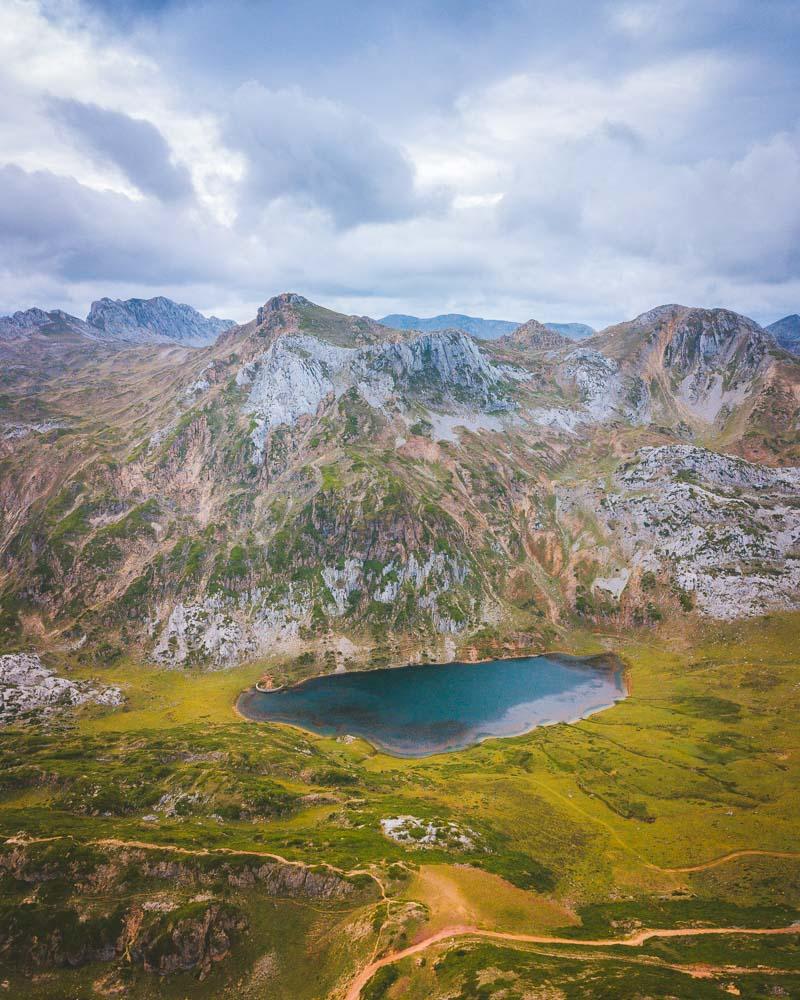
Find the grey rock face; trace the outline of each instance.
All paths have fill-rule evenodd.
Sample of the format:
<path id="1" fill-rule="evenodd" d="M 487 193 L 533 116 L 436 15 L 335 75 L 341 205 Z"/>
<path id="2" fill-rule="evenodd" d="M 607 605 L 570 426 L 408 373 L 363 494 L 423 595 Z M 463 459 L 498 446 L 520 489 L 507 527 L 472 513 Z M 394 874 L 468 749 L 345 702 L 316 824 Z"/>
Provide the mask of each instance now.
<path id="1" fill-rule="evenodd" d="M 217 595 L 206 597 L 202 604 L 175 605 L 161 631 L 153 651 L 153 659 L 169 667 L 198 664 L 217 669 L 228 667 L 249 657 L 293 649 L 302 628 L 311 625 L 314 600 L 305 586 L 293 583 L 285 597 L 275 604 L 259 587 L 232 598 Z M 347 559 L 342 566 L 323 566 L 321 575 L 333 602 L 324 610 L 333 617 L 344 615 L 348 599 L 355 592 L 366 592 L 378 603 L 391 604 L 397 600 L 405 584 L 413 585 L 418 607 L 427 610 L 436 631 L 443 636 L 458 634 L 464 627 L 464 621 L 455 621 L 438 605 L 453 588 L 464 583 L 469 573 L 466 563 L 443 553 L 429 552 L 410 553 L 407 560 L 387 563 L 377 574 L 370 572 L 362 558 Z M 477 601 L 472 610 L 474 621 L 480 617 L 481 609 Z"/>
<path id="2" fill-rule="evenodd" d="M 19 653 L 0 656 L 0 725 L 9 723 L 22 716 L 37 715 L 46 716 L 67 708 L 90 702 L 116 708 L 125 700 L 118 687 L 98 687 L 86 682 L 76 682 L 56 675 L 42 664 L 40 658 L 34 654 Z"/>
<path id="3" fill-rule="evenodd" d="M 774 491 L 790 494 L 794 491 L 800 492 L 800 467 L 771 468 L 755 464 L 735 456 L 715 453 L 699 447 L 690 445 L 669 445 L 660 447 L 645 448 L 636 453 L 635 461 L 627 465 L 619 474 L 619 479 L 630 488 L 648 487 L 659 480 L 680 477 L 686 481 L 695 479 L 724 488 L 752 489 L 758 491 Z"/>
<path id="4" fill-rule="evenodd" d="M 339 347 L 305 335 L 280 336 L 262 355 L 239 369 L 237 384 L 252 386 L 244 410 L 258 420 L 251 439 L 260 455 L 268 431 L 282 424 L 292 425 L 303 415 L 314 415 L 326 396 L 339 397 L 354 387 L 372 407 L 381 408 L 402 395 L 435 400 L 438 405 L 461 401 L 479 409 L 505 405 L 495 390 L 507 375 L 484 356 L 474 341 L 459 331 L 424 334 L 410 340 L 375 344 L 362 348 Z"/>
<path id="5" fill-rule="evenodd" d="M 698 416 L 712 423 L 723 411 L 741 402 L 750 390 L 768 354 L 770 340 L 761 327 L 753 321 L 727 310 L 706 310 L 692 309 L 677 321 L 675 331 L 664 351 L 664 365 L 677 383 L 677 396 Z"/>
<path id="6" fill-rule="evenodd" d="M 800 468 L 770 469 L 693 446 L 678 445 L 642 449 L 614 475 L 612 491 L 601 484 L 559 495 L 562 512 L 588 507 L 606 529 L 631 567 L 654 570 L 669 576 L 679 588 L 693 595 L 699 611 L 722 620 L 760 614 L 771 608 L 800 607 L 800 514 L 795 503 L 800 487 Z"/>
<path id="7" fill-rule="evenodd" d="M 220 334 L 235 325 L 234 321 L 204 316 L 189 305 L 176 303 L 166 297 L 161 296 L 146 300 L 139 299 L 119 300 L 104 298 L 92 303 L 87 319 L 89 325 L 116 339 L 134 342 L 175 341 L 193 346 L 203 346 L 213 343 Z"/>
<path id="8" fill-rule="evenodd" d="M 768 341 L 759 325 L 746 317 L 724 309 L 690 309 L 680 318 L 673 335 L 664 351 L 664 364 L 678 374 L 684 374 L 700 367 L 717 370 L 721 366 L 734 365 L 739 374 L 752 375 L 760 364 L 768 348 Z"/>
<path id="9" fill-rule="evenodd" d="M 581 347 L 567 355 L 563 368 L 564 374 L 576 383 L 585 410 L 590 420 L 600 422 L 616 419 L 624 419 L 636 424 L 647 423 L 650 418 L 650 396 L 648 388 L 640 376 L 623 374 L 615 360 L 587 347 Z"/>
<path id="10" fill-rule="evenodd" d="M 59 310 L 47 311 L 37 308 L 17 312 L 10 316 L 0 317 L 0 342 L 26 339 L 36 335 L 54 336 L 68 334 L 77 335 L 93 341 L 120 341 L 130 343 L 161 342 L 177 342 L 191 346 L 205 346 L 213 343 L 220 334 L 235 325 L 233 321 L 204 316 L 190 306 L 176 303 L 164 297 L 157 297 L 149 300 L 133 299 L 125 301 L 103 298 L 93 303 L 86 321 Z"/>
<path id="11" fill-rule="evenodd" d="M 618 361 L 627 370 L 645 376 L 648 380 L 661 379 L 660 396 L 666 391 L 670 401 L 665 411 L 669 420 L 682 410 L 687 417 L 711 424 L 720 424 L 757 389 L 763 376 L 772 363 L 775 351 L 774 339 L 753 320 L 726 309 L 706 309 L 670 304 L 655 308 L 630 321 L 609 328 L 592 340 L 592 346 Z"/>

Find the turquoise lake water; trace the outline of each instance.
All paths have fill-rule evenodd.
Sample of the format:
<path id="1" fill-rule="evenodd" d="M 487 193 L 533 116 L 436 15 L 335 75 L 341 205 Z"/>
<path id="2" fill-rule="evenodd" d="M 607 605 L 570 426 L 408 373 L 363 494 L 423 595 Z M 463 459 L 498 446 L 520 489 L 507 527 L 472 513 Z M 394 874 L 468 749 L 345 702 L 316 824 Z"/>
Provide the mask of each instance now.
<path id="1" fill-rule="evenodd" d="M 247 691 L 240 696 L 237 706 L 241 713 L 252 720 L 288 723 L 322 735 L 353 735 L 362 737 L 375 746 L 395 756 L 416 757 L 463 749 L 491 737 L 519 736 L 541 725 L 575 720 L 607 707 L 626 696 L 621 669 L 615 661 L 548 655 L 498 660 L 481 663 L 455 663 L 414 666 L 330 675 L 310 679 L 295 686 L 272 692 Z"/>

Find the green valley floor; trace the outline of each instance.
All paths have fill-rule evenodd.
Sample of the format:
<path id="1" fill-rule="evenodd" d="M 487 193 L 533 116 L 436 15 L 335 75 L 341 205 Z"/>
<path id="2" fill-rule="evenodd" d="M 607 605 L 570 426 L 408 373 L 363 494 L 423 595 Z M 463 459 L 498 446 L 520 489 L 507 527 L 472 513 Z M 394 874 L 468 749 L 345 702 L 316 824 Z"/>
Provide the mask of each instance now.
<path id="1" fill-rule="evenodd" d="M 232 709 L 238 692 L 269 669 L 277 681 L 292 680 L 300 668 L 265 662 L 217 673 L 165 671 L 125 661 L 99 673 L 104 682 L 121 684 L 128 699 L 123 710 L 84 709 L 78 716 L 0 732 L 0 878 L 0 978 L 7 995 L 37 998 L 98 997 L 380 998 L 764 997 L 800 995 L 800 775 L 800 615 L 777 614 L 678 639 L 666 628 L 632 635 L 575 633 L 563 643 L 569 652 L 615 651 L 628 666 L 628 699 L 577 724 L 541 728 L 521 738 L 490 741 L 462 752 L 416 760 L 383 756 L 361 740 L 323 738 L 286 727 L 245 722 Z M 430 843 L 412 834 L 403 842 L 385 836 L 381 820 L 409 816 L 440 832 Z"/>

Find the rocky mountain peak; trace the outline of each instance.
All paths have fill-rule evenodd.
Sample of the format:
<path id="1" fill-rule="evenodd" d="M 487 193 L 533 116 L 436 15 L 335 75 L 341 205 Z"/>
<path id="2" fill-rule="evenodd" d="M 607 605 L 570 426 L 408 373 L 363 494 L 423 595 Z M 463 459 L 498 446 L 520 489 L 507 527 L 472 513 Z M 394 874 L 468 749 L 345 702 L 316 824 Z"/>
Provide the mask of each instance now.
<path id="1" fill-rule="evenodd" d="M 14 340 L 26 338 L 39 333 L 49 334 L 64 333 L 73 333 L 97 339 L 99 333 L 77 317 L 60 310 L 47 311 L 34 307 L 24 311 L 18 311 L 9 316 L 0 317 L 0 340 Z"/>
<path id="2" fill-rule="evenodd" d="M 717 354 L 730 342 L 750 339 L 754 344 L 765 346 L 770 342 L 762 328 L 753 320 L 727 309 L 718 308 L 710 309 L 672 304 L 666 304 L 647 311 L 632 320 L 608 328 L 598 335 L 605 346 L 612 350 L 624 343 L 628 349 L 658 341 L 667 349 L 674 344 L 673 355 L 681 350 L 680 344 L 696 344 L 705 355 Z M 631 334 L 637 338 L 632 341 Z"/>
<path id="3" fill-rule="evenodd" d="M 644 312 L 630 321 L 630 325 L 645 329 L 657 327 L 661 324 L 666 323 L 689 311 L 689 307 L 673 303 L 658 306 Z"/>
<path id="4" fill-rule="evenodd" d="M 300 328 L 289 329 L 284 313 L 270 313 L 270 317 L 279 316 L 278 327 L 268 319 L 247 341 L 245 347 L 254 348 L 265 329 L 273 334 L 266 344 L 262 339 L 260 352 L 253 355 L 239 369 L 235 382 L 250 393 L 244 411 L 254 417 L 256 425 L 251 438 L 260 456 L 269 431 L 282 425 L 293 426 L 302 416 L 315 417 L 326 400 L 338 400 L 353 390 L 373 411 L 388 412 L 415 400 L 419 403 L 435 401 L 439 407 L 468 404 L 475 409 L 506 405 L 495 393 L 505 374 L 485 357 L 473 339 L 459 330 L 418 333 L 405 339 L 385 339 L 362 342 L 351 335 L 365 319 L 338 315 L 339 329 L 328 330 L 326 337 L 308 332 L 315 315 L 312 310 L 310 319 L 300 316 Z M 236 345 L 239 358 L 245 353 Z"/>
<path id="5" fill-rule="evenodd" d="M 572 345 L 572 341 L 558 332 L 534 319 L 532 319 L 518 327 L 508 338 L 509 343 L 517 347 L 533 350 L 553 350 Z"/>
<path id="6" fill-rule="evenodd" d="M 727 309 L 708 309 L 669 304 L 652 309 L 630 321 L 608 328 L 591 341 L 592 346 L 619 364 L 622 370 L 642 378 L 647 386 L 659 385 L 658 396 L 663 400 L 671 399 L 661 417 L 671 419 L 680 413 L 681 419 L 694 418 L 709 423 L 723 420 L 748 399 L 752 402 L 774 358 L 774 343 L 771 336 L 753 320 Z"/>
<path id="7" fill-rule="evenodd" d="M 758 324 L 746 317 L 725 309 L 690 309 L 677 319 L 664 352 L 664 363 L 680 374 L 698 366 L 719 368 L 720 364 L 728 366 L 732 364 L 738 369 L 745 368 L 751 375 L 761 362 L 769 346 L 769 338 Z"/>
<path id="8" fill-rule="evenodd" d="M 256 321 L 259 326 L 268 321 L 270 316 L 277 313 L 282 314 L 296 307 L 312 306 L 313 304 L 307 299 L 301 295 L 291 292 L 285 292 L 278 295 L 271 297 L 264 305 L 259 308 Z"/>
<path id="9" fill-rule="evenodd" d="M 213 343 L 221 333 L 235 325 L 233 321 L 204 316 L 189 305 L 174 302 L 162 295 L 146 300 L 141 299 L 115 300 L 105 297 L 92 303 L 87 319 L 89 325 L 117 339 L 138 343 L 176 341 L 194 346 L 203 346 Z"/>
<path id="10" fill-rule="evenodd" d="M 402 339 L 402 335 L 367 317 L 342 314 L 321 306 L 294 292 L 285 292 L 270 298 L 258 310 L 255 320 L 231 331 L 221 343 L 225 348 L 235 341 L 237 354 L 248 360 L 263 351 L 267 345 L 284 335 L 299 335 L 314 338 L 327 344 L 345 348 L 358 348 L 389 340 Z"/>

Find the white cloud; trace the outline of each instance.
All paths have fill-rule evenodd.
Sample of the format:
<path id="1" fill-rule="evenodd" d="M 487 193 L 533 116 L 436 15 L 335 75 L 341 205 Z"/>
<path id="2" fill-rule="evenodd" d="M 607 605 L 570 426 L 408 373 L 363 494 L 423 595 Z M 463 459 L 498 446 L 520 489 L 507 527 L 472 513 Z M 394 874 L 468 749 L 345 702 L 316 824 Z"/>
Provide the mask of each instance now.
<path id="1" fill-rule="evenodd" d="M 459 65 L 475 64 L 480 74 L 461 73 L 455 100 L 419 101 L 395 115 L 390 94 L 380 115 L 380 59 L 373 54 L 361 88 L 370 95 L 360 108 L 350 79 L 351 100 L 327 95 L 320 76 L 308 80 L 299 70 L 280 84 L 205 77 L 201 62 L 187 71 L 158 56 L 170 43 L 153 32 L 146 52 L 142 32 L 114 33 L 75 0 L 48 17 L 34 0 L 6 0 L 0 8 L 0 168 L 0 310 L 30 305 L 83 307 L 100 294 L 165 294 L 244 320 L 266 296 L 289 287 L 348 311 L 468 311 L 490 316 L 611 322 L 664 301 L 730 306 L 768 320 L 800 307 L 800 148 L 795 101 L 780 102 L 766 49 L 731 50 L 706 31 L 699 45 L 682 40 L 697 5 L 632 3 L 602 8 L 597 30 L 613 33 L 583 48 L 560 41 L 558 61 L 536 49 L 487 73 L 479 33 L 465 33 Z M 125 138 L 112 148 L 85 117 L 77 131 L 56 127 L 48 111 L 56 99 L 74 108 L 97 105 L 120 123 Z M 386 52 L 395 73 L 405 58 L 412 73 L 411 52 Z M 714 21 L 713 6 L 700 1 L 705 26 Z M 436 84 L 429 66 L 420 88 Z M 146 171 L 138 154 L 159 164 Z M 447 30 L 461 40 L 457 18 Z"/>

